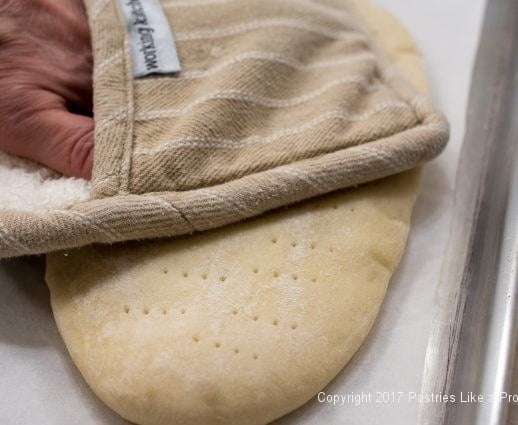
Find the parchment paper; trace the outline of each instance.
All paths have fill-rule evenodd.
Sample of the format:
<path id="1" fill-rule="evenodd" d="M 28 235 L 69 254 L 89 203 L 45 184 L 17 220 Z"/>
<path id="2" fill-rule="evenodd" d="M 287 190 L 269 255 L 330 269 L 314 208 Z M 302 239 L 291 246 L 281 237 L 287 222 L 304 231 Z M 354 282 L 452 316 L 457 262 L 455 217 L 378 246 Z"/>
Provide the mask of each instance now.
<path id="1" fill-rule="evenodd" d="M 367 341 L 340 375 L 324 390 L 326 394 L 350 396 L 343 404 L 320 403 L 317 398 L 291 414 L 277 421 L 275 425 L 412 424 L 416 422 L 419 403 L 409 398 L 420 392 L 424 359 L 436 286 L 448 233 L 456 165 L 464 131 L 464 118 L 471 71 L 476 49 L 485 0 L 377 0 L 392 12 L 409 28 L 426 59 L 430 78 L 436 99 L 452 125 L 451 141 L 444 154 L 426 166 L 420 195 L 415 210 L 410 238 L 406 253 L 390 285 L 389 292 L 377 322 Z M 48 292 L 43 279 L 44 259 L 40 257 L 4 261 L 0 263 L 0 423 L 4 425 L 128 425 L 102 404 L 88 388 L 70 360 L 55 326 L 50 309 Z"/>

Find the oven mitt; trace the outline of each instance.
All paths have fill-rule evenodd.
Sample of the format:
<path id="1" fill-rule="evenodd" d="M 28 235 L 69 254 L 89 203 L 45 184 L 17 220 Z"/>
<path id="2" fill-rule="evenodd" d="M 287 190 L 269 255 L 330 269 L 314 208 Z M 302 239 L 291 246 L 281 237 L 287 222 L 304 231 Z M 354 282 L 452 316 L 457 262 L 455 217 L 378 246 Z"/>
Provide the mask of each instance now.
<path id="1" fill-rule="evenodd" d="M 346 0 L 173 0 L 165 2 L 132 0 L 85 0 L 93 40 L 95 145 L 91 199 L 42 213 L 0 208 L 0 256 L 13 256 L 81 246 L 95 242 L 108 243 L 127 240 L 180 235 L 222 226 L 298 201 L 408 170 L 438 155 L 448 139 L 448 126 L 443 116 L 426 97 L 418 93 L 392 65 Z M 172 38 L 165 42 L 165 52 L 177 54 L 181 70 L 175 73 L 140 76 L 135 67 L 140 54 L 153 61 L 149 46 L 164 47 L 162 38 L 149 36 L 164 30 L 164 25 L 152 24 L 151 13 L 143 5 L 158 14 L 163 9 Z M 147 22 L 148 27 L 132 27 L 133 20 Z"/>
<path id="2" fill-rule="evenodd" d="M 47 275 L 56 322 L 73 360 L 93 390 L 107 405 L 131 422 L 142 425 L 264 425 L 305 403 L 334 378 L 360 346 L 374 322 L 391 276 L 403 252 L 418 184 L 419 170 L 413 170 L 352 189 L 342 190 L 237 224 L 191 236 L 153 242 L 134 242 L 110 246 L 100 245 L 48 254 Z M 392 17 L 364 0 L 358 0 L 348 6 L 363 17 L 394 64 L 421 90 L 427 89 L 421 60 L 408 35 Z M 232 10 L 236 2 L 205 2 L 206 13 L 217 15 L 224 6 Z M 274 34 L 291 33 L 291 29 L 269 29 Z M 269 48 L 277 49 L 273 37 Z M 284 6 L 292 2 L 278 1 Z"/>

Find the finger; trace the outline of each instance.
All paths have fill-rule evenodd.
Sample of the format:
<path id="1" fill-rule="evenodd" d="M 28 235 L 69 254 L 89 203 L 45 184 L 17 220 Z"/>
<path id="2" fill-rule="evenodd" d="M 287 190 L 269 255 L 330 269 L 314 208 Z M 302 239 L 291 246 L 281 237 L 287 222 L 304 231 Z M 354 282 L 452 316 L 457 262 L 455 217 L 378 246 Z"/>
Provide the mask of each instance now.
<path id="1" fill-rule="evenodd" d="M 44 112 L 41 117 L 41 126 L 43 130 L 43 134 L 48 134 L 48 138 L 40 142 L 46 146 L 38 154 L 39 158 L 34 159 L 68 176 L 79 177 L 90 179 L 92 171 L 93 159 L 94 135 L 94 122 L 92 118 L 71 113 L 64 109 L 57 109 Z"/>
<path id="2" fill-rule="evenodd" d="M 65 109 L 58 108 L 40 111 L 24 122 L 25 128 L 23 140 L 15 140 L 5 148 L 12 153 L 40 163 L 68 176 L 90 179 L 93 165 L 94 131 L 94 122 L 92 118 L 71 113 Z"/>

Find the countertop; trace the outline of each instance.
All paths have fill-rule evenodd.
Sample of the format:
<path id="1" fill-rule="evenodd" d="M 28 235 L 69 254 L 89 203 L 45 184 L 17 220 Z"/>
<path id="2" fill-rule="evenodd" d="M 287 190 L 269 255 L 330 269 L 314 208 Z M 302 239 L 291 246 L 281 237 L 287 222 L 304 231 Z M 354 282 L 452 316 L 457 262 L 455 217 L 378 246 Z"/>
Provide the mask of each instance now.
<path id="1" fill-rule="evenodd" d="M 401 391 L 406 394 L 420 391 L 424 359 L 436 287 L 448 234 L 457 161 L 464 132 L 464 120 L 472 66 L 476 50 L 485 0 L 378 0 L 407 26 L 425 57 L 435 98 L 449 119 L 452 127 L 451 141 L 443 154 L 425 167 L 421 191 L 416 205 L 407 251 L 390 285 L 388 295 L 374 329 L 364 345 L 350 363 L 325 391 L 337 393 L 386 392 Z M 53 321 L 48 294 L 43 277 L 44 257 L 33 257 L 0 262 L 0 419 L 3 425 L 37 424 L 42 425 L 128 425 L 102 404 L 89 389 L 70 360 Z M 383 423 L 388 425 L 415 423 L 419 404 L 410 402 L 349 404 L 341 407 L 323 404 L 314 399 L 300 409 L 277 421 L 278 425 L 343 424 L 346 417 L 348 423 L 362 424 Z M 517 415 L 513 412 L 513 422 L 518 424 Z"/>

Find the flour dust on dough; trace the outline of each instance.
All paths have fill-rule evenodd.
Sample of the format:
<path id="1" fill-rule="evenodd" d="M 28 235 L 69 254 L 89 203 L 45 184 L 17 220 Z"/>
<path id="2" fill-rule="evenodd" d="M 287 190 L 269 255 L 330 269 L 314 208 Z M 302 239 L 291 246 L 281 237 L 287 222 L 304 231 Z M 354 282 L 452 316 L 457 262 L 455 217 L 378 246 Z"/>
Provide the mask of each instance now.
<path id="1" fill-rule="evenodd" d="M 56 322 L 73 360 L 95 393 L 109 406 L 126 419 L 140 425 L 254 425 L 266 424 L 305 403 L 334 378 L 354 354 L 370 330 L 385 294 L 388 282 L 403 252 L 418 185 L 419 170 L 415 170 L 352 189 L 327 195 L 241 223 L 201 234 L 169 240 L 91 247 L 50 254 L 47 258 L 47 277 Z M 370 4 L 358 0 L 355 4 L 394 62 L 418 88 L 425 89 L 421 60 L 406 33 L 391 16 Z"/>

